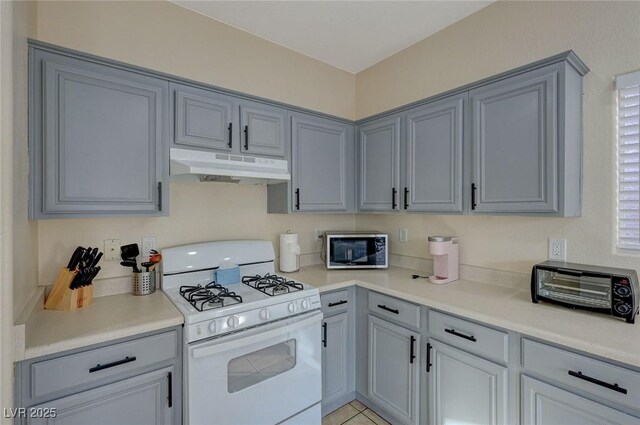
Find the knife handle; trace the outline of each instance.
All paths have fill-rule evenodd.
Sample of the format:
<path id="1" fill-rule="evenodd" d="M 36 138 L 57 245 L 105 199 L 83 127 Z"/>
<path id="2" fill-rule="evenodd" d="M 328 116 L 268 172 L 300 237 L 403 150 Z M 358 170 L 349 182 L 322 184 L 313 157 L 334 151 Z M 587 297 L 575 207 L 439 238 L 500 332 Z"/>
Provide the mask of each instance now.
<path id="1" fill-rule="evenodd" d="M 80 261 L 84 255 L 85 251 L 83 247 L 78 246 L 72 255 L 72 256 L 67 266 L 68 271 L 74 271 Z"/>

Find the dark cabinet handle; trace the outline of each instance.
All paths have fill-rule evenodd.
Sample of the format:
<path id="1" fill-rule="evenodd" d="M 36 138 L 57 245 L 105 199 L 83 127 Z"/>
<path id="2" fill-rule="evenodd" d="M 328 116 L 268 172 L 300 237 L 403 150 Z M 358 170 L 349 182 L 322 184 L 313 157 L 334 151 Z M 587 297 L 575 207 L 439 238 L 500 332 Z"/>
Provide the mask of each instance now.
<path id="1" fill-rule="evenodd" d="M 585 375 L 580 371 L 574 372 L 576 371 L 569 370 L 568 373 L 569 375 L 586 381 L 595 384 L 612 390 L 623 394 L 627 394 L 627 389 L 620 387 L 617 383 L 611 384 L 597 379 L 589 376 Z"/>
<path id="2" fill-rule="evenodd" d="M 405 187 L 404 190 L 404 208 L 405 210 L 408 209 L 409 204 L 408 203 L 408 197 L 409 191 L 407 187 Z"/>
<path id="3" fill-rule="evenodd" d="M 475 183 L 472 183 L 471 186 L 471 209 L 474 210 L 475 210 L 477 205 L 476 202 L 476 190 L 477 188 Z"/>
<path id="4" fill-rule="evenodd" d="M 414 349 L 416 338 L 412 335 L 411 334 L 410 341 L 410 364 L 413 364 L 413 362 L 416 356 L 415 357 Z"/>
<path id="5" fill-rule="evenodd" d="M 429 373 L 432 365 L 431 360 L 431 353 L 432 345 L 429 343 L 427 343 L 426 349 L 427 347 L 426 368 L 426 372 Z"/>
<path id="6" fill-rule="evenodd" d="M 245 151 L 249 149 L 249 129 L 247 124 L 244 129 L 245 139 L 245 143 L 244 148 L 245 146 Z"/>
<path id="7" fill-rule="evenodd" d="M 158 182 L 157 186 L 158 194 L 158 204 L 157 206 L 159 211 L 162 211 L 162 182 Z"/>
<path id="8" fill-rule="evenodd" d="M 395 314 L 399 314 L 399 310 L 390 308 L 385 305 L 378 305 L 378 308 L 388 311 Z"/>
<path id="9" fill-rule="evenodd" d="M 228 141 L 228 148 L 232 149 L 232 133 L 233 135 L 232 128 L 233 128 L 232 123 L 229 123 L 228 128 L 228 136 L 229 140 Z"/>
<path id="10" fill-rule="evenodd" d="M 345 304 L 349 301 L 346 300 L 340 300 L 340 301 L 328 304 L 328 307 L 332 307 L 340 305 Z"/>
<path id="11" fill-rule="evenodd" d="M 299 210 L 300 208 L 300 190 L 298 187 L 295 192 L 296 199 L 295 206 L 296 210 Z"/>
<path id="12" fill-rule="evenodd" d="M 397 205 L 396 198 L 397 192 L 396 188 L 392 188 L 392 208 L 394 211 L 397 207 Z"/>
<path id="13" fill-rule="evenodd" d="M 445 332 L 459 337 L 473 342 L 477 342 L 477 339 L 473 336 L 466 335 L 458 332 L 453 329 L 445 329 Z"/>
<path id="14" fill-rule="evenodd" d="M 322 325 L 323 329 L 323 337 L 322 342 L 324 347 L 326 348 L 327 346 L 327 324 L 325 321 Z"/>
<path id="15" fill-rule="evenodd" d="M 93 373 L 102 370 L 117 366 L 135 361 L 136 361 L 136 357 L 135 356 L 129 357 L 128 356 L 124 359 L 103 365 L 99 364 L 98 364 L 94 367 L 89 369 L 89 373 Z"/>
<path id="16" fill-rule="evenodd" d="M 168 380 L 168 394 L 167 398 L 168 400 L 168 407 L 171 408 L 173 403 L 172 386 L 172 374 L 170 371 L 167 376 Z"/>

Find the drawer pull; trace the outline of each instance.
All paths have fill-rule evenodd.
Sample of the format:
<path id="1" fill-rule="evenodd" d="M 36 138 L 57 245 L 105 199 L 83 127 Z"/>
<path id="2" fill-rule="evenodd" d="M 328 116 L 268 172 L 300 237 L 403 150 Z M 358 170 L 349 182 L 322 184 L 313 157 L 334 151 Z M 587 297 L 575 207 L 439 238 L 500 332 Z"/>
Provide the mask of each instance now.
<path id="1" fill-rule="evenodd" d="M 168 382 L 168 393 L 167 397 L 168 401 L 168 407 L 172 409 L 173 399 L 172 379 L 172 374 L 170 371 L 167 376 Z"/>
<path id="2" fill-rule="evenodd" d="M 118 361 L 106 364 L 103 365 L 99 364 L 94 367 L 89 369 L 89 373 L 93 373 L 102 370 L 117 366 L 135 361 L 136 361 L 136 357 L 135 356 L 131 357 L 128 357 L 128 356 L 123 359 Z"/>
<path id="3" fill-rule="evenodd" d="M 322 342 L 324 347 L 326 348 L 327 346 L 327 324 L 325 321 L 322 325 L 323 329 L 323 337 Z"/>
<path id="4" fill-rule="evenodd" d="M 332 307 L 340 305 L 345 304 L 349 301 L 346 300 L 340 300 L 340 301 L 328 304 L 328 307 Z"/>
<path id="5" fill-rule="evenodd" d="M 413 362 L 416 356 L 415 357 L 414 348 L 416 339 L 412 334 L 410 337 L 410 364 L 413 364 Z"/>
<path id="6" fill-rule="evenodd" d="M 569 375 L 586 381 L 595 384 L 612 390 L 623 394 L 627 394 L 627 389 L 620 387 L 617 383 L 611 384 L 597 379 L 589 376 L 585 375 L 580 371 L 574 372 L 576 371 L 569 370 L 568 373 Z"/>
<path id="7" fill-rule="evenodd" d="M 397 309 L 392 309 L 388 307 L 385 305 L 378 305 L 378 308 L 388 311 L 395 314 L 399 314 L 399 310 Z"/>
<path id="8" fill-rule="evenodd" d="M 447 329 L 446 327 L 445 332 L 459 337 L 473 342 L 477 342 L 477 339 L 473 336 L 466 335 L 458 332 L 453 329 Z"/>

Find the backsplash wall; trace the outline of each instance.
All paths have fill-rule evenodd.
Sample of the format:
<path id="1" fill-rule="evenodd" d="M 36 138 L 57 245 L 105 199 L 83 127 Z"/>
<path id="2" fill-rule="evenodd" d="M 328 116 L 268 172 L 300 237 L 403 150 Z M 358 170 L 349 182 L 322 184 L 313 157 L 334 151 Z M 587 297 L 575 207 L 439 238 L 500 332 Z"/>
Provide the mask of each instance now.
<path id="1" fill-rule="evenodd" d="M 320 253 L 321 243 L 315 239 L 315 229 L 326 230 L 349 230 L 355 228 L 355 216 L 351 214 L 301 215 L 266 214 L 266 187 L 220 183 L 171 182 L 170 216 L 155 218 L 70 219 L 58 220 L 42 220 L 38 222 L 39 240 L 38 254 L 39 258 L 39 285 L 48 285 L 52 283 L 60 267 L 64 266 L 77 245 L 103 248 L 105 239 L 120 239 L 122 244 L 139 243 L 146 236 L 156 236 L 159 249 L 170 246 L 214 240 L 237 239 L 267 239 L 273 241 L 277 257 L 279 248 L 279 234 L 288 230 L 299 233 L 299 242 L 303 253 Z M 119 261 L 102 261 L 100 279 L 129 276 L 131 269 L 120 266 Z M 100 285 L 99 278 L 95 284 Z"/>

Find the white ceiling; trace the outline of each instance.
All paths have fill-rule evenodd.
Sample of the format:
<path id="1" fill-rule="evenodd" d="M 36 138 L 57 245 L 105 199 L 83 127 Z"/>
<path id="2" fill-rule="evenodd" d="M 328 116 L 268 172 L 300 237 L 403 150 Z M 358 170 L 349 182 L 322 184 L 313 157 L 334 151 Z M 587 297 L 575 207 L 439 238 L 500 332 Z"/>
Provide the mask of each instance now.
<path id="1" fill-rule="evenodd" d="M 321 61 L 352 73 L 357 73 L 456 22 L 490 4 L 492 1 L 316 1 L 237 1 L 171 0 L 172 2 Z"/>

